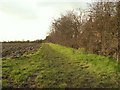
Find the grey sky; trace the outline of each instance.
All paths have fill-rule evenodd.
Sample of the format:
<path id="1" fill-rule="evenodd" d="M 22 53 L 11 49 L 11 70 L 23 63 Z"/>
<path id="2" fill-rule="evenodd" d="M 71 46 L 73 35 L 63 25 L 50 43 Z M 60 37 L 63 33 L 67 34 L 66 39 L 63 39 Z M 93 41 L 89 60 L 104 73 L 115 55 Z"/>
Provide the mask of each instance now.
<path id="1" fill-rule="evenodd" d="M 82 0 L 78 0 L 75 2 L 72 1 L 74 0 L 58 0 L 56 3 L 56 0 L 21 0 L 0 0 L 0 41 L 17 40 L 31 40 L 40 39 L 44 39 L 49 31 L 49 28 L 53 19 L 59 17 L 60 13 L 64 13 L 67 9 L 68 10 L 79 8 L 86 8 L 86 2 L 90 3 L 92 1 L 90 0 L 85 0 L 87 1 Z"/>

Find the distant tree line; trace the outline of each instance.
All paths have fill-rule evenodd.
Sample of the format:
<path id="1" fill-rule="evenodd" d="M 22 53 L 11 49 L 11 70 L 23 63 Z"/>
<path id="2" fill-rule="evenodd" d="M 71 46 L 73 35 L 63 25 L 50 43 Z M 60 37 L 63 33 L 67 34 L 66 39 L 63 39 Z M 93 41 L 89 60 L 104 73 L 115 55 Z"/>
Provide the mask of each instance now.
<path id="1" fill-rule="evenodd" d="M 39 39 L 32 41 L 28 40 L 24 41 L 25 40 L 19 41 L 20 40 L 14 41 L 4 41 L 1 43 L 41 43 L 45 40 Z"/>
<path id="2" fill-rule="evenodd" d="M 66 14 L 62 14 L 59 18 L 54 20 L 51 26 L 51 29 L 49 34 L 46 38 L 45 40 L 49 42 L 51 42 L 67 46 L 75 48 L 83 48 L 88 52 L 95 53 L 101 55 L 109 56 L 114 58 L 117 59 L 119 58 L 120 48 L 119 42 L 120 40 L 119 36 L 120 32 L 120 2 L 106 2 L 103 1 L 99 2 L 94 2 L 94 3 L 90 5 L 89 10 L 86 11 L 76 10 L 66 12 Z"/>

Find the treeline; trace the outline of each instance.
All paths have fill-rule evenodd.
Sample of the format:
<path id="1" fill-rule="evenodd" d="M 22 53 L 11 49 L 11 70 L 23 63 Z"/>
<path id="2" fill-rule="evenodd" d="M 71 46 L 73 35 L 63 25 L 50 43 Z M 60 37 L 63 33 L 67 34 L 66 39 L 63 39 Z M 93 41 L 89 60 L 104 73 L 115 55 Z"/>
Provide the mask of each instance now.
<path id="1" fill-rule="evenodd" d="M 39 40 L 29 41 L 31 40 L 21 41 L 16 40 L 18 41 L 4 41 L 1 43 L 41 43 L 45 41 L 41 39 L 37 39 Z"/>
<path id="2" fill-rule="evenodd" d="M 119 58 L 119 44 L 120 20 L 120 2 L 106 2 L 102 1 L 100 2 L 95 2 L 89 6 L 89 10 L 86 11 L 76 10 L 66 12 L 66 14 L 62 14 L 59 18 L 54 20 L 51 26 L 51 30 L 49 34 L 50 35 L 46 37 L 46 41 L 47 41 L 63 45 L 75 48 L 84 48 L 87 52 L 96 53 L 96 54 L 108 56 L 117 59 Z"/>

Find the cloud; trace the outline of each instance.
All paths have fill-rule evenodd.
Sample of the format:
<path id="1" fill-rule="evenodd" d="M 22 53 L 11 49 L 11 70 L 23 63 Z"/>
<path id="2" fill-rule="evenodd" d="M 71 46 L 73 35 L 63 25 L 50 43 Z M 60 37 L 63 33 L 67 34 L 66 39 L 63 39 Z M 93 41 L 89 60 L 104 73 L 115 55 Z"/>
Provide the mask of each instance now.
<path id="1" fill-rule="evenodd" d="M 66 10 L 70 10 L 74 8 L 85 7 L 85 3 L 79 2 L 81 3 L 63 2 L 60 3 L 56 2 L 49 2 L 48 0 L 42 1 L 44 0 L 0 0 L 0 41 L 7 40 L 23 40 L 21 39 L 27 40 L 44 39 L 49 31 L 49 28 L 54 18 L 58 18 L 60 14 L 66 12 Z M 64 0 L 66 1 L 68 0 Z"/>
<path id="2" fill-rule="evenodd" d="M 35 5 L 37 3 L 33 2 L 35 3 L 31 2 L 34 0 L 29 0 L 29 3 L 28 0 L 1 0 L 0 3 L 0 11 L 1 11 L 12 16 L 14 16 L 22 18 L 37 18 L 35 12 L 34 12 L 36 8 Z"/>
<path id="3" fill-rule="evenodd" d="M 89 2 L 94 1 L 96 0 L 37 0 L 40 2 Z"/>

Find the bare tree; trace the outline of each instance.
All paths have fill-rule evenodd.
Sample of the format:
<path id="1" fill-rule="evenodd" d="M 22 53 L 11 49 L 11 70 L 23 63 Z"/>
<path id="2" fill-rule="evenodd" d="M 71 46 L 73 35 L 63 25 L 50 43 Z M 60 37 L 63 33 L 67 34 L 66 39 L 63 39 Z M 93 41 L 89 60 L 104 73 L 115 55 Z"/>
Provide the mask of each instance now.
<path id="1" fill-rule="evenodd" d="M 120 8 L 118 3 L 117 5 L 116 2 L 104 2 L 104 0 L 100 1 L 102 2 L 96 2 L 92 4 L 91 3 L 90 10 L 84 13 L 80 11 L 76 12 L 74 11 L 76 10 L 70 11 L 63 15 L 63 13 L 60 18 L 54 20 L 51 27 L 51 31 L 48 37 L 49 41 L 67 46 L 69 46 L 75 48 L 85 48 L 87 52 L 88 51 L 92 53 L 95 53 L 103 55 L 112 57 L 116 59 L 116 58 L 120 57 L 118 54 L 120 52 L 118 51 L 120 47 L 118 44 L 120 40 L 120 38 L 118 42 L 119 29 L 120 31 L 119 26 L 120 26 L 119 8 Z"/>
<path id="2" fill-rule="evenodd" d="M 61 17 L 56 20 L 54 20 L 54 22 L 52 24 L 51 28 L 51 32 L 49 36 L 54 37 L 51 39 L 56 40 L 54 41 L 60 44 L 72 47 L 77 48 L 79 47 L 78 42 L 78 38 L 79 32 L 81 25 L 81 13 L 82 15 L 81 11 L 79 15 L 77 12 L 73 11 L 68 11 L 67 14 L 63 15 L 61 15 Z"/>

